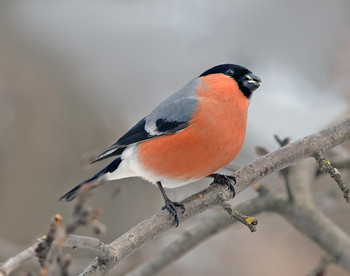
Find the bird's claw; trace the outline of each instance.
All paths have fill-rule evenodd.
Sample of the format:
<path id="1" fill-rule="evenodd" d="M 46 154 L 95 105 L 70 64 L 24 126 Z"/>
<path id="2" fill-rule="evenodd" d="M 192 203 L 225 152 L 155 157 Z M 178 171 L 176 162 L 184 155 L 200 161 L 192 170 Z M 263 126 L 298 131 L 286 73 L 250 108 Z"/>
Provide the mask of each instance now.
<path id="1" fill-rule="evenodd" d="M 173 218 L 176 224 L 175 228 L 178 227 L 179 223 L 179 220 L 177 211 L 176 207 L 178 207 L 182 209 L 182 215 L 185 211 L 185 209 L 184 204 L 178 202 L 174 202 L 168 199 L 169 200 L 165 200 L 165 206 L 162 207 L 162 210 L 167 209 Z"/>
<path id="2" fill-rule="evenodd" d="M 236 195 L 234 186 L 236 183 L 236 177 L 232 175 L 225 175 L 217 174 L 213 174 L 209 176 L 214 178 L 214 179 L 210 186 L 214 185 L 216 183 L 226 186 L 228 190 L 230 190 L 233 194 L 233 198 Z M 232 186 L 232 182 L 234 183 Z"/>

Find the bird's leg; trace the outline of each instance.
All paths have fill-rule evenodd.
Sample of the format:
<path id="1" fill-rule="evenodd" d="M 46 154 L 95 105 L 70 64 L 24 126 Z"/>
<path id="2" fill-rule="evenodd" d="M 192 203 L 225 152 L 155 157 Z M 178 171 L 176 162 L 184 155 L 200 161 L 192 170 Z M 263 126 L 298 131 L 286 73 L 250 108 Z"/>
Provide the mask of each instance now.
<path id="1" fill-rule="evenodd" d="M 175 228 L 178 227 L 179 223 L 179 221 L 176 207 L 180 207 L 183 211 L 182 212 L 183 214 L 185 211 L 185 209 L 184 204 L 177 202 L 171 201 L 166 194 L 161 182 L 158 181 L 157 184 L 163 196 L 165 202 L 165 206 L 161 208 L 163 209 L 161 210 L 167 209 L 170 213 L 172 217 L 173 217 L 176 224 Z"/>
<path id="2" fill-rule="evenodd" d="M 211 174 L 207 177 L 211 177 L 215 179 L 213 181 L 210 185 L 210 186 L 216 183 L 227 186 L 228 189 L 233 193 L 233 197 L 235 197 L 235 190 L 234 185 L 236 184 L 236 180 L 235 176 L 231 175 L 212 174 Z M 234 183 L 232 186 L 232 182 Z"/>

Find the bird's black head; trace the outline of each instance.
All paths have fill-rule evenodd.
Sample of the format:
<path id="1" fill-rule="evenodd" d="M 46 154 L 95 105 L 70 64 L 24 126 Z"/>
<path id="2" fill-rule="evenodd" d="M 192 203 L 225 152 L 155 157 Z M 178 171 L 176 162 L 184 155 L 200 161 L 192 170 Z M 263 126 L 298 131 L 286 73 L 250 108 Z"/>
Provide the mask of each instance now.
<path id="1" fill-rule="evenodd" d="M 261 84 L 261 79 L 243 66 L 232 64 L 221 64 L 223 65 L 218 65 L 206 71 L 199 76 L 201 77 L 213 74 L 223 74 L 228 76 L 234 79 L 237 83 L 240 89 L 245 96 L 249 99 L 253 91 L 257 89 Z"/>

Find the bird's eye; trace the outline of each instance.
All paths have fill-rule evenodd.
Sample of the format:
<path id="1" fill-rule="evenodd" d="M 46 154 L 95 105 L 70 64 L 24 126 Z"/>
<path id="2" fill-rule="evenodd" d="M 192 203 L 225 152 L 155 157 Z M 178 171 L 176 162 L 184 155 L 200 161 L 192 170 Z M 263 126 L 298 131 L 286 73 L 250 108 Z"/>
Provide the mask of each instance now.
<path id="1" fill-rule="evenodd" d="M 229 69 L 224 73 L 229 76 L 233 76 L 234 74 L 234 70 L 233 69 Z"/>

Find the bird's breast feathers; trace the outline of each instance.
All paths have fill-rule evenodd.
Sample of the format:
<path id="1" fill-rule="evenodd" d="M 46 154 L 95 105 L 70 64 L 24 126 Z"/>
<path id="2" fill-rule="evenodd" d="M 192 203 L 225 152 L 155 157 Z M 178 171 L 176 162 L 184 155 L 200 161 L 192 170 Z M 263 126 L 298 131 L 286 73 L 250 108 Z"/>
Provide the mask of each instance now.
<path id="1" fill-rule="evenodd" d="M 223 101 L 219 93 L 213 92 L 212 83 L 204 83 L 195 91 L 198 98 L 198 105 L 188 126 L 180 132 L 171 135 L 167 135 L 140 143 L 136 149 L 137 158 L 144 170 L 149 171 L 158 176 L 158 181 L 162 181 L 163 185 L 167 188 L 167 179 L 178 180 L 184 184 L 194 180 L 202 178 L 225 166 L 234 159 L 240 150 L 244 142 L 246 127 L 247 111 L 249 100 L 244 97 L 242 93 L 235 93 L 240 91 L 233 91 L 231 87 L 223 87 L 222 93 L 231 93 L 231 95 L 227 95 Z M 154 179 L 147 179 L 153 182 Z"/>

